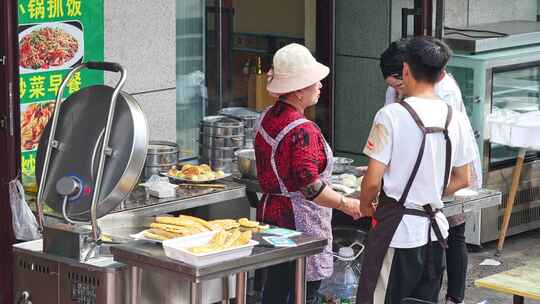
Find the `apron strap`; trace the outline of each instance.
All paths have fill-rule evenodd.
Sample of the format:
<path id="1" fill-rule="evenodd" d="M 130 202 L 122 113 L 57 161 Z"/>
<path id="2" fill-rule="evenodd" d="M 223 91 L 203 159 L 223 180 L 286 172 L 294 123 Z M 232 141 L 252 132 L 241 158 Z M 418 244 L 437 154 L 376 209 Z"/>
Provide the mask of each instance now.
<path id="1" fill-rule="evenodd" d="M 400 103 L 409 113 L 422 132 L 422 141 L 419 153 L 411 174 L 399 202 L 403 206 L 405 202 L 422 160 L 425 146 L 426 136 L 427 134 L 436 133 L 443 133 L 446 143 L 445 168 L 443 186 L 443 194 L 448 182 L 451 162 L 451 150 L 452 148 L 450 139 L 448 133 L 448 127 L 452 117 L 452 108 L 447 104 L 447 115 L 444 128 L 436 128 L 434 127 L 426 128 L 416 112 L 407 102 L 404 101 Z M 431 233 L 431 229 L 433 229 L 439 242 L 443 248 L 447 248 L 447 241 L 443 238 L 435 216 L 436 212 L 433 211 L 431 205 L 428 204 L 423 206 L 424 210 L 427 214 L 430 221 L 430 229 L 428 237 L 430 238 Z M 429 239 L 429 243 L 431 243 L 431 239 Z"/>
<path id="2" fill-rule="evenodd" d="M 409 104 L 404 101 L 398 103 L 403 106 L 411 116 L 416 124 L 422 132 L 422 139 L 417 158 L 413 167 L 413 169 L 404 189 L 403 193 L 398 202 L 403 206 L 407 198 L 413 182 L 416 176 L 423 157 L 425 146 L 426 137 L 427 131 L 422 121 L 414 110 Z"/>
<path id="3" fill-rule="evenodd" d="M 452 144 L 448 133 L 448 127 L 452 118 L 453 113 L 452 111 L 452 107 L 449 105 L 447 105 L 447 109 L 448 109 L 446 121 L 445 126 L 443 133 L 446 143 L 446 152 L 445 167 L 444 182 L 442 188 L 442 193 L 444 193 L 449 181 L 449 176 L 451 169 Z"/>
<path id="4" fill-rule="evenodd" d="M 422 140 L 417 158 L 410 176 L 399 201 L 400 204 L 404 204 L 409 193 L 410 189 L 419 169 L 422 160 L 425 147 L 426 137 L 427 134 L 439 133 L 443 133 L 446 144 L 445 167 L 443 186 L 443 193 L 448 183 L 450 170 L 452 145 L 448 133 L 448 127 L 452 117 L 452 109 L 448 104 L 447 107 L 448 110 L 444 128 L 434 127 L 425 127 L 422 121 L 416 112 L 407 102 L 403 101 L 403 102 L 398 103 L 403 106 L 411 116 L 421 131 L 422 133 Z"/>
<path id="5" fill-rule="evenodd" d="M 287 134 L 296 127 L 305 123 L 310 123 L 312 122 L 304 118 L 300 118 L 291 122 L 284 128 L 279 132 L 275 138 L 272 138 L 266 131 L 262 125 L 264 119 L 266 115 L 273 107 L 269 107 L 262 113 L 260 118 L 256 125 L 257 130 L 256 132 L 261 135 L 264 140 L 271 148 L 271 166 L 275 176 L 279 184 L 281 192 L 279 195 L 288 196 L 290 196 L 290 192 L 288 190 L 286 186 L 281 178 L 277 169 L 277 165 L 275 159 L 276 153 L 280 143 Z M 276 193 L 272 195 L 278 195 L 278 193 Z"/>

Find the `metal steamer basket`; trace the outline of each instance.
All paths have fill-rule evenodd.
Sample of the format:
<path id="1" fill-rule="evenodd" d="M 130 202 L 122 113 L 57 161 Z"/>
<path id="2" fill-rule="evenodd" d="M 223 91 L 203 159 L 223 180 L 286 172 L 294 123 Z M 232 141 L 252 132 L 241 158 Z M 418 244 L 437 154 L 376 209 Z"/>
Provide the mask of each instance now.
<path id="1" fill-rule="evenodd" d="M 215 116 L 208 116 L 203 119 L 200 124 L 201 128 L 199 141 L 200 145 L 200 158 L 201 162 L 209 164 L 213 170 L 221 170 L 227 173 L 232 172 L 235 166 L 234 163 L 235 157 L 234 152 L 244 146 L 244 132 L 245 128 L 244 123 L 235 119 L 226 116 L 219 115 Z"/>
<path id="2" fill-rule="evenodd" d="M 223 108 L 220 112 L 220 114 L 236 119 L 243 122 L 245 127 L 244 134 L 244 143 L 243 148 L 253 148 L 253 145 L 255 133 L 254 129 L 255 129 L 256 122 L 260 115 L 260 113 L 243 107 L 229 107 L 227 108 Z"/>
<path id="3" fill-rule="evenodd" d="M 219 137 L 240 136 L 244 136 L 244 124 L 237 120 L 225 116 L 217 115 L 215 116 L 207 116 L 201 121 L 201 125 L 202 133 L 206 136 Z"/>
<path id="4" fill-rule="evenodd" d="M 200 133 L 200 143 L 202 143 L 202 146 L 207 147 L 225 147 L 242 148 L 244 145 L 244 137 L 242 136 L 217 137 L 213 136 L 206 136 L 202 133 Z"/>
<path id="5" fill-rule="evenodd" d="M 143 171 L 142 178 L 144 180 L 148 179 L 152 175 L 158 175 L 167 171 L 178 163 L 178 153 L 179 149 L 177 144 L 173 142 L 163 141 L 150 141 L 148 147 L 146 159 Z"/>
<path id="6" fill-rule="evenodd" d="M 125 70 L 117 63 L 88 62 L 77 66 L 66 76 L 59 90 L 53 118 L 47 125 L 41 138 L 37 155 L 36 174 L 39 184 L 37 207 L 40 225 L 43 226 L 43 210 L 42 206 L 45 202 L 53 209 L 62 214 L 68 223 L 77 224 L 79 229 L 90 222 L 92 229 L 92 239 L 98 240 L 99 232 L 97 219 L 105 215 L 124 200 L 137 183 L 146 158 L 148 139 L 147 123 L 141 108 L 134 98 L 121 90 L 126 80 Z M 115 88 L 102 85 L 91 86 L 81 90 L 62 101 L 61 97 L 68 82 L 77 72 L 84 68 L 120 73 L 120 78 Z M 50 237 L 44 232 L 44 249 L 49 246 Z M 75 235 L 79 232 L 70 231 Z"/>

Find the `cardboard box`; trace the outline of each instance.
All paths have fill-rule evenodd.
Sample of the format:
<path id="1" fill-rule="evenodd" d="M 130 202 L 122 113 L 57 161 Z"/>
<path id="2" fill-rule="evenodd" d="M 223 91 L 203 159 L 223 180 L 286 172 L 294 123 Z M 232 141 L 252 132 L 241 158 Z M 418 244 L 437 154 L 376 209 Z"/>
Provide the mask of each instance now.
<path id="1" fill-rule="evenodd" d="M 269 106 L 273 105 L 275 101 L 273 97 L 269 95 L 266 89 L 267 83 L 267 74 L 249 74 L 248 95 L 248 107 L 254 110 L 258 111 L 262 111 Z"/>

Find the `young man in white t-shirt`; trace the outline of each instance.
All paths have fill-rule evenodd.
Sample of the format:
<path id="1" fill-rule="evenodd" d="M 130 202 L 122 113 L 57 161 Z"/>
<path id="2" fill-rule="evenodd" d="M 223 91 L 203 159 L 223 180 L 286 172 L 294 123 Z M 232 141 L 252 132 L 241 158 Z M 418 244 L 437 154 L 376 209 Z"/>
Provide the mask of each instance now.
<path id="1" fill-rule="evenodd" d="M 467 248 L 465 242 L 465 218 L 464 214 L 459 214 L 448 218 L 449 226 L 448 249 L 446 250 L 447 274 L 447 304 L 463 303 L 465 290 L 467 266 Z M 381 55 L 381 62 L 380 66 L 383 77 L 388 86 L 386 93 L 385 105 L 401 101 L 404 97 L 402 89 L 402 80 L 401 73 L 405 52 L 406 39 L 402 39 L 391 43 L 387 49 Z M 436 95 L 447 104 L 453 107 L 454 110 L 466 114 L 466 112 L 459 86 L 453 77 L 445 71 L 442 79 L 435 84 L 434 89 Z M 481 188 L 482 184 L 482 180 L 481 161 L 479 151 L 474 137 L 474 133 L 467 116 L 465 115 L 470 134 L 471 143 L 474 147 L 474 158 L 470 172 L 471 174 L 472 188 Z"/>
<path id="2" fill-rule="evenodd" d="M 469 185 L 469 163 L 473 161 L 474 151 L 466 119 L 462 113 L 453 110 L 435 94 L 434 86 L 444 75 L 444 68 L 450 56 L 450 49 L 441 41 L 424 37 L 416 37 L 406 41 L 406 52 L 402 72 L 405 101 L 386 106 L 377 113 L 364 152 L 370 159 L 360 195 L 362 215 L 373 216 L 377 223 L 370 231 L 357 296 L 357 303 L 400 303 L 402 299 L 410 297 L 437 302 L 445 266 L 445 250 L 448 233 L 448 222 L 440 210 L 443 206 L 441 198 Z M 375 202 L 380 189 L 378 204 L 373 214 Z"/>

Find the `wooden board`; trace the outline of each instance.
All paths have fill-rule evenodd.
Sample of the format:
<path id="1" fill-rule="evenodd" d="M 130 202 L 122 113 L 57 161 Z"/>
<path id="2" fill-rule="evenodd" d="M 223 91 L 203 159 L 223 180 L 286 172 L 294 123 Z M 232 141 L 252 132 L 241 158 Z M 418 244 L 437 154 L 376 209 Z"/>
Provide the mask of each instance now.
<path id="1" fill-rule="evenodd" d="M 522 296 L 523 297 L 536 300 L 540 300 L 540 259 L 534 259 L 526 265 L 490 276 L 476 280 L 474 284 L 478 287 L 486 288 L 509 294 Z"/>

